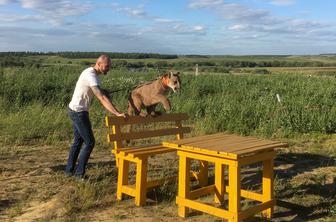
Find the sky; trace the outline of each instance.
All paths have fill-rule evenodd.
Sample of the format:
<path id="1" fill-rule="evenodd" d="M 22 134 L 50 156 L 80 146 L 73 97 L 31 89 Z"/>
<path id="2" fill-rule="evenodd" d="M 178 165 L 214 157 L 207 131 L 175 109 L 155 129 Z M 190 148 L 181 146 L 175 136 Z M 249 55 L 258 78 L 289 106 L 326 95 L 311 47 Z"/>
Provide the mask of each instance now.
<path id="1" fill-rule="evenodd" d="M 134 52 L 169 54 L 236 55 L 311 55 L 326 53 L 336 53 L 336 18 L 335 14 L 336 0 L 208 0 L 121 0 L 117 1 L 99 0 L 0 0 L 0 51 L 36 51 L 40 52 L 79 51 Z"/>

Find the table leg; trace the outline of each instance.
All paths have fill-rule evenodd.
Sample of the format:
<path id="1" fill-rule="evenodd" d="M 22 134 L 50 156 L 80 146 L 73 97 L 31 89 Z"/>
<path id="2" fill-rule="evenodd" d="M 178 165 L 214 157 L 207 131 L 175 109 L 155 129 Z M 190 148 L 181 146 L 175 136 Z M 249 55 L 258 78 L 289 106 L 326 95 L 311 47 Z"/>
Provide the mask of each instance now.
<path id="1" fill-rule="evenodd" d="M 147 157 L 146 157 L 138 160 L 137 164 L 136 175 L 136 191 L 135 202 L 137 206 L 142 206 L 146 204 L 147 186 Z"/>
<path id="2" fill-rule="evenodd" d="M 266 202 L 273 199 L 274 193 L 274 174 L 273 169 L 274 161 L 273 159 L 263 160 L 263 175 L 262 184 L 263 198 L 263 202 Z M 272 207 L 264 211 L 263 210 L 263 214 L 268 218 L 271 218 L 274 210 L 274 206 L 272 206 Z"/>
<path id="3" fill-rule="evenodd" d="M 200 166 L 199 179 L 199 183 L 200 187 L 204 187 L 208 185 L 208 163 L 209 162 L 200 160 Z"/>
<path id="4" fill-rule="evenodd" d="M 241 200 L 241 193 L 240 170 L 240 166 L 238 166 L 234 164 L 230 165 L 229 166 L 229 211 L 234 214 L 234 218 L 229 222 L 237 222 L 241 221 L 238 216 L 241 206 L 240 204 Z"/>
<path id="5" fill-rule="evenodd" d="M 124 185 L 128 185 L 128 181 L 129 167 L 129 161 L 125 160 L 122 158 L 117 158 L 119 159 L 115 159 L 119 162 L 118 173 L 117 191 L 117 198 L 118 200 L 122 200 L 123 197 L 122 192 L 122 188 Z"/>
<path id="6" fill-rule="evenodd" d="M 179 198 L 184 199 L 188 199 L 190 191 L 190 159 L 183 155 L 180 155 L 179 161 L 180 159 L 179 168 L 179 177 L 178 186 L 179 186 L 178 190 L 178 194 Z M 179 205 L 178 208 L 178 214 L 179 216 L 184 218 L 187 216 L 188 212 L 188 208 L 184 206 Z"/>
<path id="7" fill-rule="evenodd" d="M 215 162 L 215 202 L 218 203 L 223 203 L 224 201 L 225 186 L 224 179 L 224 171 L 222 163 Z"/>

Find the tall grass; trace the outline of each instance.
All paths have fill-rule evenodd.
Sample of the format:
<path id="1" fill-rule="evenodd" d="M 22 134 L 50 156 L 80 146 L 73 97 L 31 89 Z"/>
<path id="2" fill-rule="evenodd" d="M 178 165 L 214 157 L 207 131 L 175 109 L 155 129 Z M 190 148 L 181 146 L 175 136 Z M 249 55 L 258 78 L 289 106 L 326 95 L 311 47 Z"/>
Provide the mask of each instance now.
<path id="1" fill-rule="evenodd" d="M 189 114 L 197 132 L 202 133 L 211 133 L 221 131 L 229 131 L 239 134 L 272 137 L 290 137 L 296 134 L 317 133 L 328 134 L 336 132 L 336 108 L 334 104 L 336 96 L 336 84 L 333 77 L 308 77 L 294 73 L 288 74 L 256 75 L 204 75 L 198 76 L 182 75 L 182 90 L 178 93 L 169 95 L 172 105 L 172 112 L 185 112 Z M 1 140 L 7 143 L 22 143 L 33 141 L 55 142 L 69 139 L 71 132 L 71 127 L 66 112 L 66 107 L 70 100 L 79 74 L 86 67 L 74 66 L 52 66 L 40 68 L 12 68 L 0 70 L 0 83 L 2 87 L 0 91 L 0 118 Z M 132 87 L 140 83 L 156 78 L 158 74 L 154 72 L 146 73 L 132 73 L 125 70 L 113 70 L 106 76 L 101 77 L 103 87 L 111 90 L 122 89 L 110 95 L 113 102 L 120 110 L 126 111 L 128 93 Z M 94 100 L 91 118 L 94 128 L 103 128 L 104 109 Z M 282 102 L 277 101 L 276 94 L 280 96 Z"/>

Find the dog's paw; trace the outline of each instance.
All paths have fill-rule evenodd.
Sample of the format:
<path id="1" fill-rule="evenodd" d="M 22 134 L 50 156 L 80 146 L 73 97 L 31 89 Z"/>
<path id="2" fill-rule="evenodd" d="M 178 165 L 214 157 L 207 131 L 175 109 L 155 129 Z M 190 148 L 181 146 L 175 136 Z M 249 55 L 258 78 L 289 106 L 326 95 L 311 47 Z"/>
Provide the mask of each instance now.
<path id="1" fill-rule="evenodd" d="M 147 117 L 149 115 L 146 113 L 140 113 L 139 115 L 142 117 Z"/>

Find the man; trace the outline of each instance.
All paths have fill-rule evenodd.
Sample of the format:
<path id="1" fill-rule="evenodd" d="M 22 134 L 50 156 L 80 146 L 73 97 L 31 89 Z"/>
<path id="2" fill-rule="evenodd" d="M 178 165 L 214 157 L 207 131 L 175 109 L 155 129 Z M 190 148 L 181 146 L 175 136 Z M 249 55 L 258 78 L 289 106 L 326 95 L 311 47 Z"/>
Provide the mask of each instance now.
<path id="1" fill-rule="evenodd" d="M 105 55 L 101 55 L 97 60 L 95 66 L 85 69 L 81 74 L 77 82 L 73 96 L 68 108 L 69 109 L 68 113 L 73 125 L 74 133 L 74 141 L 70 149 L 66 168 L 65 172 L 67 176 L 75 175 L 76 178 L 83 179 L 85 174 L 85 169 L 92 150 L 95 144 L 95 140 L 92 129 L 91 123 L 89 117 L 89 106 L 94 94 L 100 102 L 108 111 L 117 116 L 121 116 L 127 118 L 125 114 L 118 111 L 110 101 L 106 95 L 105 96 L 100 88 L 100 80 L 97 75 L 103 74 L 107 74 L 111 66 L 111 61 L 109 57 Z M 78 164 L 75 171 L 75 166 L 78 158 Z M 83 142 L 84 144 L 82 149 Z"/>

